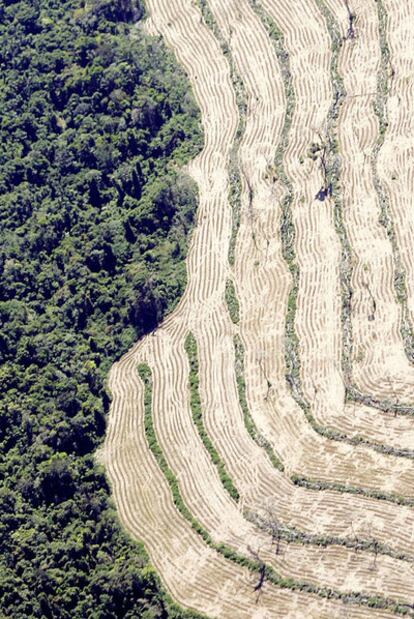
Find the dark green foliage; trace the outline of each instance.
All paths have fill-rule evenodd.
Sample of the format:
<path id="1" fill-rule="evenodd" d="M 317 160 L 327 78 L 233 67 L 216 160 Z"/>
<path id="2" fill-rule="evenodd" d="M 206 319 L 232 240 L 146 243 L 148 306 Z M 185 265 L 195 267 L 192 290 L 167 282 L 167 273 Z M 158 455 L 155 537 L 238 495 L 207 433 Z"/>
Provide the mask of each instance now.
<path id="1" fill-rule="evenodd" d="M 202 139 L 197 112 L 185 78 L 159 41 L 147 39 L 135 26 L 130 36 L 130 24 L 144 14 L 139 0 L 0 0 L 0 256 L 0 480 L 0 615 L 17 619 L 37 617 L 88 618 L 185 616 L 165 596 L 141 546 L 131 541 L 120 529 L 110 502 L 108 485 L 92 454 L 103 439 L 109 402 L 104 383 L 109 367 L 138 337 L 154 327 L 183 291 L 185 280 L 185 253 L 197 202 L 194 185 L 176 170 L 199 150 Z"/>

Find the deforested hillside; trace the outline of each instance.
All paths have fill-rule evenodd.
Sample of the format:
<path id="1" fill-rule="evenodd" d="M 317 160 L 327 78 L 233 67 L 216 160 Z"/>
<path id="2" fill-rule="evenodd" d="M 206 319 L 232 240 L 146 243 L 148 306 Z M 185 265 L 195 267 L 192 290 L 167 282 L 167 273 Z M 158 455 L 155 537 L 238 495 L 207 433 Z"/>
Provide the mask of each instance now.
<path id="1" fill-rule="evenodd" d="M 414 536 L 414 382 L 413 280 L 412 89 L 414 8 L 406 1 L 375 0 L 147 0 L 146 32 L 163 39 L 189 76 L 203 118 L 204 149 L 187 166 L 199 190 L 198 217 L 186 260 L 188 283 L 178 306 L 152 333 L 137 341 L 112 368 L 108 379 L 112 400 L 103 456 L 120 518 L 129 533 L 143 542 L 168 591 L 182 606 L 215 618 L 354 618 L 414 616 Z"/>
<path id="2" fill-rule="evenodd" d="M 102 468 L 95 463 L 95 452 L 104 435 L 109 396 L 105 385 L 109 367 L 138 339 L 155 326 L 182 294 L 186 282 L 185 257 L 197 206 L 197 187 L 182 171 L 184 164 L 200 150 L 203 141 L 198 112 L 186 76 L 160 39 L 147 37 L 142 30 L 143 6 L 136 0 L 0 0 L 0 470 L 0 616 L 16 619 L 49 618 L 63 619 L 185 617 L 164 591 L 142 545 L 132 540 L 121 528 L 109 498 L 109 489 Z"/>

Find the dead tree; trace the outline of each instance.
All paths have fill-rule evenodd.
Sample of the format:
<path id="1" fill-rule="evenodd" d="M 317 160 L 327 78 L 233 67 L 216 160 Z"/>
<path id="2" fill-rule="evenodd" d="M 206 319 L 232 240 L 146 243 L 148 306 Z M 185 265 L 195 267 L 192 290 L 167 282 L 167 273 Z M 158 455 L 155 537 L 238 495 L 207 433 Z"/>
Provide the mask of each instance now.
<path id="1" fill-rule="evenodd" d="M 258 551 L 254 551 L 249 545 L 248 548 L 249 551 L 253 557 L 257 562 L 259 566 L 258 570 L 259 572 L 259 577 L 257 582 L 254 587 L 254 592 L 257 592 L 256 603 L 257 604 L 259 600 L 262 590 L 266 577 L 266 566 L 262 559 L 261 559 Z"/>
<path id="2" fill-rule="evenodd" d="M 314 198 L 320 201 L 324 201 L 328 197 L 332 196 L 332 190 L 333 192 L 332 184 L 329 180 L 327 159 L 328 155 L 328 141 L 331 148 L 332 148 L 332 143 L 328 134 L 327 140 L 324 140 L 318 132 L 319 143 L 312 143 L 309 155 L 313 160 L 319 159 L 319 164 L 323 177 L 323 182 L 322 186 Z"/>
<path id="3" fill-rule="evenodd" d="M 394 67 L 390 59 L 388 60 L 389 70 L 389 78 L 391 82 L 394 79 L 396 72 Z"/>
<path id="4" fill-rule="evenodd" d="M 247 175 L 244 173 L 244 177 L 247 187 L 248 209 L 248 214 L 250 222 L 252 239 L 256 250 L 258 250 L 255 228 L 255 215 L 253 205 L 254 192 Z"/>
<path id="5" fill-rule="evenodd" d="M 281 527 L 279 523 L 271 506 L 269 504 L 266 509 L 267 515 L 266 526 L 270 533 L 271 537 L 271 543 L 272 547 L 275 543 L 275 555 L 280 555 L 280 544 L 282 536 L 282 532 Z"/>
<path id="6" fill-rule="evenodd" d="M 260 232 L 262 236 L 266 242 L 266 248 L 265 253 L 264 264 L 268 263 L 267 262 L 269 249 L 270 243 L 270 238 L 267 236 L 264 223 L 260 227 Z"/>
<path id="7" fill-rule="evenodd" d="M 263 364 L 263 353 L 260 353 L 260 356 L 258 360 L 259 366 L 260 369 L 266 381 L 267 385 L 267 389 L 266 394 L 264 399 L 266 402 L 268 398 L 272 387 L 272 384 L 268 377 Z"/>
<path id="8" fill-rule="evenodd" d="M 355 550 L 355 554 L 357 554 L 359 547 L 359 540 L 354 529 L 353 523 L 351 520 L 351 526 L 354 538 L 354 542 L 355 546 L 354 545 Z"/>
<path id="9" fill-rule="evenodd" d="M 347 11 L 348 17 L 348 26 L 347 33 L 345 38 L 346 40 L 353 39 L 354 39 L 356 35 L 355 31 L 354 24 L 356 18 L 355 14 L 351 11 L 348 0 L 344 0 L 344 3 Z"/>
<path id="10" fill-rule="evenodd" d="M 245 177 L 245 178 L 248 189 L 248 197 L 249 211 L 251 211 L 254 209 L 252 208 L 253 202 L 253 189 L 247 176 L 246 174 Z"/>
<path id="11" fill-rule="evenodd" d="M 367 290 L 371 300 L 372 305 L 372 309 L 369 315 L 368 316 L 368 320 L 371 321 L 375 320 L 376 309 L 377 307 L 376 302 L 368 283 L 367 282 L 363 282 L 363 284 L 366 289 Z"/>
<path id="12" fill-rule="evenodd" d="M 374 548 L 374 558 L 371 568 L 372 571 L 376 570 L 377 559 L 379 548 L 379 544 L 377 540 L 374 540 L 373 544 Z"/>
<path id="13" fill-rule="evenodd" d="M 281 535 L 280 531 L 279 524 L 276 519 L 273 521 L 269 522 L 269 526 L 271 534 L 272 545 L 275 544 L 275 554 L 276 556 L 280 554 L 280 543 Z"/>

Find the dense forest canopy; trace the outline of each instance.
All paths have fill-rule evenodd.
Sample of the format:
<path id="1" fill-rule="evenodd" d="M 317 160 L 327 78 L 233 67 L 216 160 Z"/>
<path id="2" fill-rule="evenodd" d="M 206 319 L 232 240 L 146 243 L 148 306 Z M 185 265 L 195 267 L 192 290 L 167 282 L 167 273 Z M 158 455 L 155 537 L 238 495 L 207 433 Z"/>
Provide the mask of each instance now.
<path id="1" fill-rule="evenodd" d="M 147 38 L 134 23 L 144 16 L 138 0 L 0 0 L 0 389 L 0 615 L 17 619 L 37 617 L 87 618 L 185 616 L 165 596 L 142 548 L 123 533 L 110 503 L 107 483 L 93 456 L 104 435 L 109 399 L 104 382 L 110 365 L 143 333 L 151 329 L 177 300 L 185 285 L 185 253 L 197 203 L 194 185 L 179 170 L 200 148 L 202 138 L 198 114 L 186 79 L 159 41 Z"/>

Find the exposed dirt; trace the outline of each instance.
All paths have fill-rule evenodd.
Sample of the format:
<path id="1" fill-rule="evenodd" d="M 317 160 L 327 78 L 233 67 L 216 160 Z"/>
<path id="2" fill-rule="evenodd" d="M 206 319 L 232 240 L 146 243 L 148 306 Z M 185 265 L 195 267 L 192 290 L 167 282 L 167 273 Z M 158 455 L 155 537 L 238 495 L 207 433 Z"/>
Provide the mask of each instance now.
<path id="1" fill-rule="evenodd" d="M 208 0 L 209 18 L 203 17 L 198 0 L 148 0 L 147 32 L 162 35 L 187 72 L 202 112 L 205 148 L 188 168 L 201 193 L 196 226 L 187 260 L 188 284 L 181 302 L 160 328 L 140 342 L 111 369 L 110 384 L 113 396 L 105 448 L 100 457 L 106 464 L 120 518 L 130 533 L 143 541 L 166 587 L 180 604 L 218 618 L 394 617 L 392 611 L 369 607 L 360 595 L 358 605 L 321 597 L 321 589 L 332 588 L 339 596 L 352 592 L 411 604 L 414 598 L 414 507 L 334 490 L 312 490 L 293 484 L 293 474 L 315 481 L 414 498 L 414 459 L 397 455 L 396 449 L 414 450 L 414 419 L 345 399 L 349 384 L 375 399 L 413 405 L 414 368 L 405 351 L 400 329 L 405 304 L 410 319 L 414 315 L 413 246 L 411 117 L 414 10 L 405 3 L 383 0 L 390 57 L 389 93 L 382 90 L 380 8 L 375 0 L 303 0 Z M 152 370 L 152 417 L 157 440 L 187 507 L 214 542 L 272 567 L 280 576 L 313 585 L 313 594 L 265 581 L 258 591 L 259 574 L 237 565 L 205 542 L 176 508 L 168 483 L 150 450 L 144 431 L 144 388 L 136 369 L 144 361 Z M 200 394 L 204 426 L 240 496 L 238 504 L 230 497 L 193 421 L 190 402 L 188 357 L 183 344 L 189 331 L 197 341 Z M 283 472 L 273 466 L 267 454 L 246 429 L 236 381 L 235 334 L 243 340 L 247 404 L 254 424 L 284 465 Z M 311 425 L 287 376 L 286 356 L 295 344 L 285 325 L 294 300 L 293 328 L 298 338 L 297 378 L 303 399 L 316 423 L 345 435 L 336 441 Z M 316 197 L 327 181 L 321 156 L 309 157 L 310 148 L 337 139 L 340 178 L 334 194 Z M 231 188 L 236 163 L 240 176 L 240 215 L 234 266 L 228 260 L 234 210 Z M 289 542 L 277 532 L 292 527 L 304 534 L 337 537 L 326 546 Z M 283 201 L 291 190 L 292 261 L 289 266 L 284 255 Z M 224 297 L 227 279 L 232 278 L 240 306 L 240 323 L 232 323 Z M 352 355 L 348 355 L 349 335 L 344 332 L 343 311 L 344 282 L 352 291 L 350 313 Z M 392 239 L 380 221 L 382 204 L 377 183 L 381 183 L 396 234 Z M 407 301 L 397 297 L 394 281 L 398 260 L 406 271 Z M 389 123 L 382 137 L 374 102 L 382 96 Z M 331 118 L 338 72 L 346 93 L 339 101 L 337 120 Z M 394 454 L 381 453 L 368 444 L 356 446 L 349 441 L 355 436 L 394 449 Z M 252 513 L 273 524 L 273 535 L 252 523 Z M 332 49 L 331 28 L 337 28 L 342 38 L 339 49 Z M 297 295 L 292 299 L 292 263 L 298 266 Z M 284 39 L 271 36 L 264 14 L 274 22 Z M 334 216 L 338 203 L 342 214 L 343 232 Z M 342 232 L 350 243 L 350 255 L 345 257 Z M 288 106 L 293 106 L 290 126 L 284 125 Z M 275 162 L 275 154 L 286 139 L 282 157 Z M 287 100 L 288 84 L 293 88 L 294 100 Z M 350 269 L 348 282 L 343 275 L 347 263 Z M 366 547 L 351 548 L 362 540 Z"/>

